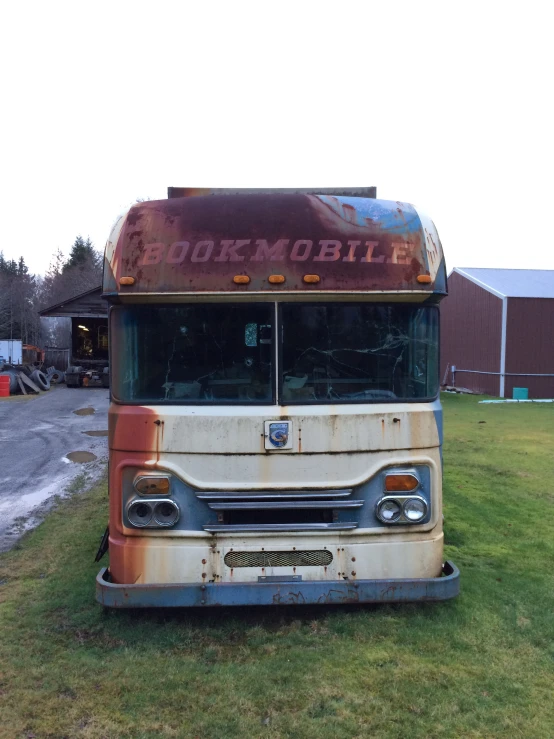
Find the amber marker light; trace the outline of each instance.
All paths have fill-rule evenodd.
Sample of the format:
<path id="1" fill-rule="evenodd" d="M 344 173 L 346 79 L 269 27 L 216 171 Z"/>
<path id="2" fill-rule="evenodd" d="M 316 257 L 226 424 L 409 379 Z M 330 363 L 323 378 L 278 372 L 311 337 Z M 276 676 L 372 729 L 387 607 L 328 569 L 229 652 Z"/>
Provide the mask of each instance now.
<path id="1" fill-rule="evenodd" d="M 432 278 L 428 275 L 420 275 L 417 277 L 417 281 L 422 284 L 429 284 L 432 282 Z"/>
<path id="2" fill-rule="evenodd" d="M 250 277 L 246 275 L 235 275 L 232 281 L 236 284 L 248 284 L 250 281 Z"/>
<path id="3" fill-rule="evenodd" d="M 303 281 L 308 284 L 316 284 L 320 282 L 320 276 L 318 275 L 312 274 L 308 274 L 303 276 Z"/>
<path id="4" fill-rule="evenodd" d="M 419 485 L 419 480 L 412 474 L 388 474 L 385 478 L 385 490 L 388 492 L 410 492 L 416 489 Z"/>
<path id="5" fill-rule="evenodd" d="M 143 476 L 136 479 L 134 483 L 134 487 L 140 495 L 161 495 L 166 496 L 170 494 L 170 481 L 168 477 Z"/>
<path id="6" fill-rule="evenodd" d="M 130 276 L 124 276 L 119 279 L 119 284 L 125 286 L 130 286 L 135 284 L 135 278 Z"/>
<path id="7" fill-rule="evenodd" d="M 268 277 L 268 279 L 269 283 L 274 284 L 281 284 L 285 282 L 285 277 L 282 275 L 272 275 Z"/>

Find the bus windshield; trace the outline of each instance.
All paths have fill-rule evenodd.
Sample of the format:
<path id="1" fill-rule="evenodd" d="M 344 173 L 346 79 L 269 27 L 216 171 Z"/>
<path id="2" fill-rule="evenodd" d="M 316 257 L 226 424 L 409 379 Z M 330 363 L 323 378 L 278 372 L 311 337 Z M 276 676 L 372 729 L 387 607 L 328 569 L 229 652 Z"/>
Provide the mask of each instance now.
<path id="1" fill-rule="evenodd" d="M 438 390 L 438 312 L 435 307 L 377 303 L 284 303 L 276 311 L 275 303 L 254 304 L 189 304 L 116 306 L 112 311 L 112 336 L 118 336 L 118 360 L 113 366 L 112 389 L 115 400 L 122 403 L 183 404 L 265 404 L 338 403 L 421 401 L 436 397 Z M 274 331 L 276 313 L 281 330 Z"/>
<path id="2" fill-rule="evenodd" d="M 282 311 L 283 338 L 282 361 L 282 395 L 284 403 L 315 402 L 382 402 L 404 400 L 422 400 L 434 398 L 438 391 L 438 310 L 432 307 L 416 307 L 409 305 L 365 303 L 329 303 L 316 305 L 294 304 L 284 305 Z"/>
<path id="3" fill-rule="evenodd" d="M 118 307 L 112 310 L 113 334 L 123 343 L 118 352 L 119 363 L 113 369 L 113 392 L 116 399 L 122 402 L 178 403 L 183 404 L 274 403 L 272 368 L 272 327 L 275 310 L 273 304 L 198 304 L 164 305 Z"/>

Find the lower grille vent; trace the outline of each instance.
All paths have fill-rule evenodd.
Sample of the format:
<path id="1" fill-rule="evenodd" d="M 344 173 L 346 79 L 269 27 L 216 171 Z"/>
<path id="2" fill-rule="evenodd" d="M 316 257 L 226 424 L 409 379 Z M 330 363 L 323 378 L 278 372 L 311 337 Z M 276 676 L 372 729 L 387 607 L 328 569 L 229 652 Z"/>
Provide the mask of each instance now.
<path id="1" fill-rule="evenodd" d="M 247 552 L 236 551 L 228 552 L 223 559 L 225 563 L 229 568 L 250 567 L 279 567 L 292 566 L 296 567 L 301 566 L 325 566 L 330 564 L 333 560 L 333 556 L 331 552 L 327 550 L 315 550 L 311 551 L 251 551 Z"/>

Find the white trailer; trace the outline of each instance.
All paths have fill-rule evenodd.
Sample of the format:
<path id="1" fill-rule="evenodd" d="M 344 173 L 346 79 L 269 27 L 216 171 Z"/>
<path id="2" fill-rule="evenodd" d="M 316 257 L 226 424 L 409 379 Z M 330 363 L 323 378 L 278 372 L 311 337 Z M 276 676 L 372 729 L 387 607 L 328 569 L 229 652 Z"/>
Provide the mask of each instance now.
<path id="1" fill-rule="evenodd" d="M 13 364 L 22 364 L 22 340 L 11 340 L 0 340 L 0 356 L 6 363 Z"/>

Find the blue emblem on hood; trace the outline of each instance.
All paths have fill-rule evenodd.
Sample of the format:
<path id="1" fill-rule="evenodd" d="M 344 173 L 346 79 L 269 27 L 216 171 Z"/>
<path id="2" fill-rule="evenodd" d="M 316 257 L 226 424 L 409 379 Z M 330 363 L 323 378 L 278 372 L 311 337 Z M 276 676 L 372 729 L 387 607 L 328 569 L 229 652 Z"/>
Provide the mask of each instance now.
<path id="1" fill-rule="evenodd" d="M 269 423 L 269 440 L 272 445 L 277 448 L 285 446 L 287 444 L 289 436 L 289 424 L 286 422 Z"/>

